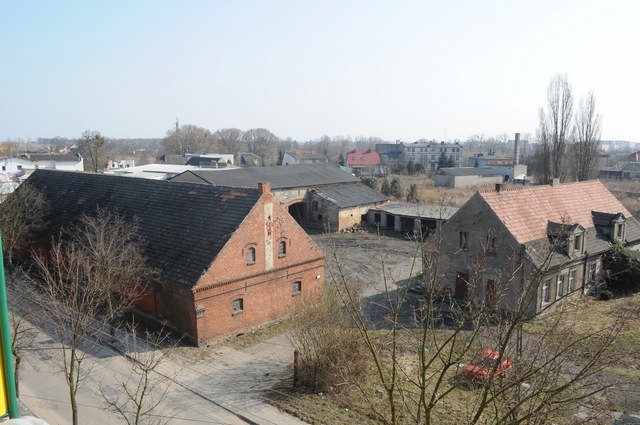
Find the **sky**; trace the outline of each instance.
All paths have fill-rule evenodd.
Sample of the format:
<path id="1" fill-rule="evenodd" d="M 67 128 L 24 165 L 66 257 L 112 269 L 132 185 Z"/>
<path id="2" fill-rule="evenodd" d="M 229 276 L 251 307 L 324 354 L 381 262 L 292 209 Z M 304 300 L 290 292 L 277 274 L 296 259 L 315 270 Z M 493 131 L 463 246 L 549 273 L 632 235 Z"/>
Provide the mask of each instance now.
<path id="1" fill-rule="evenodd" d="M 0 140 L 34 139 L 40 137 L 78 137 L 87 129 L 115 138 L 164 137 L 177 121 L 214 130 L 225 128 L 266 128 L 279 137 L 303 141 L 329 136 L 370 137 L 409 142 L 420 139 L 465 140 L 473 135 L 536 134 L 539 109 L 545 105 L 547 85 L 555 75 L 566 74 L 577 102 L 592 89 L 602 121 L 602 140 L 640 141 L 640 121 L 637 108 L 640 98 L 640 2 L 633 0 L 599 1 L 543 0 L 521 1 L 377 1 L 373 0 L 165 1 L 90 1 L 0 0 Z"/>

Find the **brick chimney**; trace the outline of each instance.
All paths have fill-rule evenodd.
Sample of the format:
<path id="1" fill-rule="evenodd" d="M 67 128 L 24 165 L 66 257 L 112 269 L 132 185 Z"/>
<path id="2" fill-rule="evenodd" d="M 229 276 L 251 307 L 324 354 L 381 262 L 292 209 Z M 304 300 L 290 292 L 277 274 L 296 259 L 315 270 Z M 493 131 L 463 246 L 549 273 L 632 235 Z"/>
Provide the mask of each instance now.
<path id="1" fill-rule="evenodd" d="M 258 185 L 258 189 L 259 189 L 261 193 L 265 194 L 266 193 L 271 193 L 271 187 L 270 183 L 266 182 L 259 182 Z"/>

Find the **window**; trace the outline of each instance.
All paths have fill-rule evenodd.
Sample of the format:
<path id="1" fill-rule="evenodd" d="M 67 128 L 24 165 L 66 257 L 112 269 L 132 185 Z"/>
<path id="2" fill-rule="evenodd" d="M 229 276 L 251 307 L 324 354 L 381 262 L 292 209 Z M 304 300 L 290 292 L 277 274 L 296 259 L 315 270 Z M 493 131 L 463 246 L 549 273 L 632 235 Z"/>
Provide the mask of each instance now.
<path id="1" fill-rule="evenodd" d="M 589 264 L 589 279 L 591 282 L 595 282 L 597 277 L 597 263 L 595 262 Z"/>
<path id="2" fill-rule="evenodd" d="M 468 249 L 469 247 L 469 233 L 467 232 L 460 232 L 459 235 L 459 248 L 462 249 Z"/>
<path id="3" fill-rule="evenodd" d="M 301 286 L 301 281 L 297 281 L 292 284 L 292 295 L 299 295 L 301 292 L 302 287 Z"/>
<path id="4" fill-rule="evenodd" d="M 552 280 L 548 279 L 544 281 L 542 288 L 542 303 L 546 303 L 550 302 L 550 292 L 549 292 L 551 281 Z"/>
<path id="5" fill-rule="evenodd" d="M 491 308 L 495 308 L 496 304 L 496 284 L 495 280 L 492 279 L 488 279 L 487 281 L 485 293 L 485 305 Z"/>
<path id="6" fill-rule="evenodd" d="M 489 235 L 487 243 L 487 247 L 486 252 L 489 255 L 495 255 L 497 250 L 497 241 L 495 236 L 491 235 Z"/>
<path id="7" fill-rule="evenodd" d="M 570 292 L 575 290 L 575 283 L 576 271 L 577 270 L 573 269 L 569 271 L 568 286 L 569 293 Z"/>
<path id="8" fill-rule="evenodd" d="M 243 300 L 244 299 L 241 298 L 233 300 L 232 305 L 232 314 L 234 315 L 239 314 L 243 312 Z"/>
<path id="9" fill-rule="evenodd" d="M 621 224 L 617 224 L 616 227 L 616 238 L 620 240 L 623 238 L 623 225 Z"/>
<path id="10" fill-rule="evenodd" d="M 256 251 L 254 247 L 248 247 L 246 251 L 246 261 L 247 265 L 250 265 L 255 264 L 256 260 Z"/>
<path id="11" fill-rule="evenodd" d="M 556 298 L 559 298 L 563 296 L 564 294 L 564 275 L 560 274 L 557 279 Z"/>
<path id="12" fill-rule="evenodd" d="M 278 257 L 281 258 L 286 256 L 286 241 L 280 241 L 278 247 Z"/>
<path id="13" fill-rule="evenodd" d="M 574 251 L 577 251 L 577 253 L 582 253 L 582 235 L 575 235 L 574 238 Z"/>

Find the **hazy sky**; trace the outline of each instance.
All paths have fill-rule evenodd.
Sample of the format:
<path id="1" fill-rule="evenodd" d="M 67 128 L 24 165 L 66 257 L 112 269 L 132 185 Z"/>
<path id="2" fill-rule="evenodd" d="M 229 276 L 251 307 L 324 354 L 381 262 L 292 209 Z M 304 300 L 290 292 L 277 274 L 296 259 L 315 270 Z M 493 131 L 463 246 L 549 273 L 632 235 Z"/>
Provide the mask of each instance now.
<path id="1" fill-rule="evenodd" d="M 475 134 L 493 135 L 518 132 L 535 134 L 539 108 L 544 104 L 549 80 L 558 73 L 566 73 L 577 100 L 592 89 L 603 118 L 603 139 L 640 140 L 640 1 L 414 1 L 274 1 L 29 1 L 0 0 L 0 138 L 77 137 L 86 129 L 98 130 L 108 137 L 163 137 L 178 117 L 181 124 L 195 124 L 212 130 L 231 127 L 243 129 L 265 127 L 280 137 L 303 141 L 323 136 L 379 136 L 386 140 L 463 139 Z"/>

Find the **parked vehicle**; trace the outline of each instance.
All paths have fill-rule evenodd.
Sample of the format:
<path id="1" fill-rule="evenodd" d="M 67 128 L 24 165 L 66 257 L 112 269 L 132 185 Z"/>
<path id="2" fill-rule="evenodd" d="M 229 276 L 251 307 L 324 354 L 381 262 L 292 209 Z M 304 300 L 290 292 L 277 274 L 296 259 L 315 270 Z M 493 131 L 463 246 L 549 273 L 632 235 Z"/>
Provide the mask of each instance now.
<path id="1" fill-rule="evenodd" d="M 508 369 L 512 366 L 512 362 L 506 354 L 503 354 L 501 358 L 498 351 L 490 349 L 484 349 L 474 357 L 474 359 L 466 367 L 464 371 L 465 376 L 473 382 L 483 382 L 488 379 L 496 380 L 505 376 Z M 500 359 L 498 363 L 496 368 L 496 362 Z"/>

